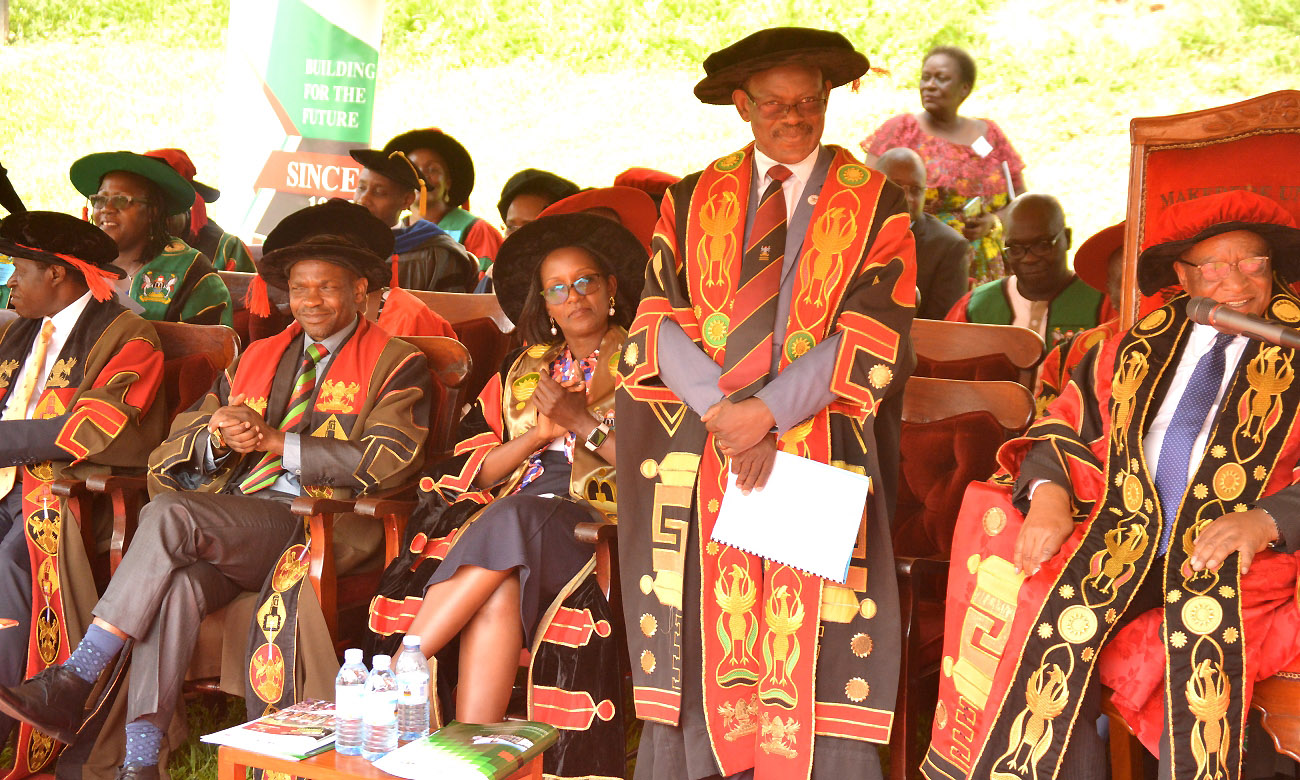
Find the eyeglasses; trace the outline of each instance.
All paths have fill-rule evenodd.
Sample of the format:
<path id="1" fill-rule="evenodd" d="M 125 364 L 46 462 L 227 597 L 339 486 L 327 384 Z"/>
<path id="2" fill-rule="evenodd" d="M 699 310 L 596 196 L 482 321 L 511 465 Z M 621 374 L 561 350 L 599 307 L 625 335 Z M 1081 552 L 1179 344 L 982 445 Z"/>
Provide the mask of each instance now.
<path id="1" fill-rule="evenodd" d="M 1270 258 L 1266 256 L 1244 258 L 1235 262 L 1221 261 L 1212 261 L 1199 264 L 1179 259 L 1177 262 L 1190 266 L 1198 270 L 1204 280 L 1208 282 L 1217 282 L 1225 280 L 1233 267 L 1245 276 L 1260 276 L 1266 274 L 1269 266 Z"/>
<path id="2" fill-rule="evenodd" d="M 746 92 L 747 97 L 756 107 L 762 118 L 771 120 L 784 118 L 791 110 L 795 110 L 800 117 L 811 118 L 824 114 L 827 102 L 825 97 L 810 96 L 793 103 L 784 103 L 777 101 L 767 101 L 760 103 L 751 95 Z"/>
<path id="3" fill-rule="evenodd" d="M 1049 257 L 1064 234 L 1064 228 L 1050 239 L 1043 239 L 1027 244 L 1007 244 L 1002 251 L 1006 259 L 1014 261 L 1022 260 L 1029 252 L 1040 258 Z"/>
<path id="4" fill-rule="evenodd" d="M 589 274 L 575 280 L 571 285 L 563 283 L 552 285 L 543 289 L 541 294 L 547 304 L 556 305 L 564 303 L 569 297 L 570 288 L 580 296 L 585 296 L 595 289 L 598 289 L 603 280 L 602 276 L 598 274 Z"/>
<path id="5" fill-rule="evenodd" d="M 123 210 L 135 204 L 145 205 L 149 205 L 149 201 L 139 198 L 120 194 L 110 195 L 97 194 L 89 196 L 88 200 L 94 210 L 102 210 L 106 207 L 110 207 L 114 210 L 119 211 Z"/>

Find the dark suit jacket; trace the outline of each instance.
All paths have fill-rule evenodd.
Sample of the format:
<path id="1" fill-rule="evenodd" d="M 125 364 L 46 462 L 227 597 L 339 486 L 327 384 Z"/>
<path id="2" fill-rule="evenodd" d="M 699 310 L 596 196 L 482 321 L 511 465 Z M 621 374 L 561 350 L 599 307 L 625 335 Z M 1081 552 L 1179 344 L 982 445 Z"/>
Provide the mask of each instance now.
<path id="1" fill-rule="evenodd" d="M 969 266 L 972 253 L 971 244 L 959 233 L 933 215 L 924 212 L 920 221 L 911 225 L 916 247 L 917 271 L 917 285 L 920 295 L 916 318 L 943 320 L 951 308 L 967 291 L 969 284 Z"/>

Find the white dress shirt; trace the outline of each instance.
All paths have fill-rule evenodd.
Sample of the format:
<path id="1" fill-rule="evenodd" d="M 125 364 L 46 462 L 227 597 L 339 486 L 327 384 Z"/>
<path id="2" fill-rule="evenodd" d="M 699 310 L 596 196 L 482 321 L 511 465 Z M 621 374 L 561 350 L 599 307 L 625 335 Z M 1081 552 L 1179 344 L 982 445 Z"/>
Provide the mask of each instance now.
<path id="1" fill-rule="evenodd" d="M 1166 393 L 1143 439 L 1143 446 L 1150 474 L 1155 477 L 1164 437 L 1175 410 L 1191 378 L 1198 361 L 1210 350 L 1219 331 L 1208 325 L 1194 324 Z M 1216 398 L 1194 442 L 1188 468 L 1188 481 L 1196 473 L 1208 442 L 1210 431 L 1219 411 L 1226 390 L 1235 373 L 1236 368 L 1249 341 L 1248 337 L 1238 335 L 1225 348 L 1225 369 Z"/>
<path id="2" fill-rule="evenodd" d="M 793 173 L 782 184 L 785 201 L 787 221 L 791 219 L 801 196 L 813 172 L 821 148 L 819 144 L 808 156 L 798 163 L 784 165 Z M 758 190 L 760 196 L 773 181 L 768 174 L 771 168 L 780 163 L 768 157 L 755 146 L 754 162 L 760 179 Z"/>
<path id="3" fill-rule="evenodd" d="M 1194 324 L 1165 394 L 1143 438 L 1143 450 L 1152 480 L 1156 473 L 1163 443 L 1167 428 L 1200 359 L 1210 350 L 1219 331 L 1210 325 Z M 1206 448 L 1209 435 L 1222 403 L 1223 397 L 1249 341 L 1248 337 L 1238 335 L 1225 348 L 1225 370 L 1215 399 L 1194 442 L 1188 466 L 1189 483 L 1197 470 Z M 1039 479 L 1032 482 L 1027 492 L 1030 501 L 1040 484 L 1048 480 Z"/>
<path id="4" fill-rule="evenodd" d="M 53 324 L 53 329 L 45 356 L 44 364 L 40 368 L 34 388 L 22 418 L 29 419 L 45 387 L 49 374 L 72 330 L 91 299 L 91 292 L 85 294 L 51 317 L 42 318 L 42 329 L 47 322 Z M 26 374 L 27 368 L 39 341 L 39 337 L 33 343 L 21 366 L 13 375 L 15 381 L 20 381 Z M 11 405 L 17 392 L 11 393 L 0 416 L 8 416 L 10 403 Z"/>

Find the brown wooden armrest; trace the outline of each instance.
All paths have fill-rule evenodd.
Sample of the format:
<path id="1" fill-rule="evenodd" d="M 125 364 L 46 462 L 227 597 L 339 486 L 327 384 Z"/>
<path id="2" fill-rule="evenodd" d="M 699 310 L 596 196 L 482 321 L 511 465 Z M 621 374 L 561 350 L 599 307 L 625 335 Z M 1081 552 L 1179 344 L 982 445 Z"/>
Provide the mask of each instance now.
<path id="1" fill-rule="evenodd" d="M 67 498 L 75 498 L 89 495 L 86 482 L 81 480 L 65 479 L 60 479 L 51 482 L 51 492 L 56 495 Z"/>
<path id="2" fill-rule="evenodd" d="M 126 491 L 143 492 L 147 491 L 147 479 L 142 476 L 129 476 L 113 474 L 95 474 L 87 477 L 85 483 L 90 491 L 98 493 L 108 493 L 116 491 Z"/>
<path id="3" fill-rule="evenodd" d="M 304 495 L 294 499 L 291 505 L 292 514 L 303 516 L 324 515 L 352 512 L 355 506 L 355 501 L 350 499 L 340 499 L 322 498 Z"/>
<path id="4" fill-rule="evenodd" d="M 418 504 L 416 497 L 416 487 L 414 483 L 376 494 L 362 497 L 356 500 L 354 511 L 360 515 L 374 517 L 382 517 L 392 515 L 408 515 L 412 513 Z"/>
<path id="5" fill-rule="evenodd" d="M 574 533 L 575 539 L 579 542 L 596 545 L 602 541 L 617 540 L 617 524 L 606 522 L 580 522 L 575 525 Z"/>

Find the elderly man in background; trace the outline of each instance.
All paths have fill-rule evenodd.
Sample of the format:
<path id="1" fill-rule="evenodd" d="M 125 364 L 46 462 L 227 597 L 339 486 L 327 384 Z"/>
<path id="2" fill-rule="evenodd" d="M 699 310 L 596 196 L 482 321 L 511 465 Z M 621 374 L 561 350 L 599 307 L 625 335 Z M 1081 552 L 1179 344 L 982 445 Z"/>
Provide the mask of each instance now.
<path id="1" fill-rule="evenodd" d="M 619 364 L 625 380 L 618 401 L 619 434 L 639 446 L 619 449 L 619 537 L 638 715 L 645 721 L 636 778 L 684 780 L 751 773 L 758 779 L 880 777 L 875 743 L 889 740 L 900 655 L 899 610 L 888 525 L 896 478 L 901 390 L 914 365 L 909 336 L 915 298 L 915 257 L 902 190 L 839 148 L 821 144 L 829 90 L 862 76 L 868 61 L 840 34 L 798 27 L 763 30 L 709 56 L 694 94 L 705 103 L 734 106 L 755 140 L 669 188 L 663 204 L 642 302 Z M 870 476 L 874 483 L 843 586 L 710 540 L 730 470 L 743 492 L 764 486 L 778 449 Z M 824 487 L 814 482 L 805 487 L 810 508 Z"/>
<path id="2" fill-rule="evenodd" d="M 916 318 L 943 319 L 950 309 L 967 291 L 969 283 L 968 273 L 973 252 L 971 244 L 958 232 L 936 217 L 923 211 L 927 182 L 924 162 L 916 152 L 904 147 L 897 147 L 881 154 L 873 167 L 902 189 L 906 198 L 916 248 L 918 303 Z"/>
<path id="3" fill-rule="evenodd" d="M 1076 333 L 1093 327 L 1113 315 L 1103 292 L 1093 289 L 1072 272 L 1067 262 L 1072 236 L 1059 200 L 1049 195 L 1026 192 L 1012 201 L 1006 212 L 1003 255 L 1012 273 L 1009 277 L 982 284 L 953 306 L 945 319 L 954 321 L 1021 326 L 1040 333 L 1049 348 Z"/>

